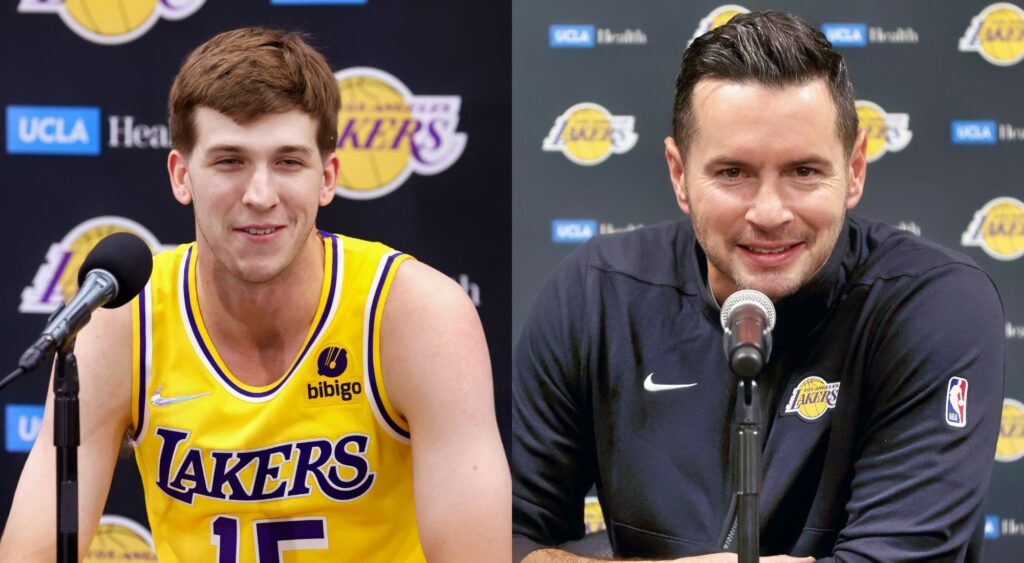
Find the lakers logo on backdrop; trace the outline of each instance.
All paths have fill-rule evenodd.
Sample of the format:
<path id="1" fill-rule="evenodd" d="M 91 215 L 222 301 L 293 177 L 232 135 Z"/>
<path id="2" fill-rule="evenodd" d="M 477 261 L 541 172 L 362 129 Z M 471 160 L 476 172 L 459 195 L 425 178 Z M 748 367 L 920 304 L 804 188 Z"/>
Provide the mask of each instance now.
<path id="1" fill-rule="evenodd" d="M 123 44 L 134 40 L 148 32 L 159 19 L 178 20 L 186 18 L 194 13 L 204 4 L 205 0 L 20 0 L 17 10 L 22 13 L 44 13 L 57 14 L 70 29 L 81 37 L 95 43 L 110 45 Z"/>
<path id="2" fill-rule="evenodd" d="M 372 199 L 388 194 L 403 184 L 411 174 L 433 175 L 444 171 L 460 158 L 467 140 L 466 133 L 456 131 L 460 115 L 461 97 L 448 95 L 415 95 L 398 79 L 382 70 L 366 67 L 354 67 L 335 73 L 341 97 L 337 154 L 341 162 L 336 194 L 351 199 Z"/>
<path id="3" fill-rule="evenodd" d="M 909 129 L 909 115 L 905 113 L 889 113 L 873 102 L 859 99 L 856 103 L 856 108 L 860 128 L 865 131 L 867 138 L 867 144 L 866 153 L 868 162 L 874 162 L 889 152 L 897 152 L 903 150 L 911 141 L 912 133 Z"/>
<path id="4" fill-rule="evenodd" d="M 714 9 L 706 17 L 702 18 L 693 36 L 691 37 L 690 42 L 707 32 L 717 28 L 725 24 L 735 16 L 739 14 L 749 13 L 748 9 L 739 5 L 729 4 Z"/>
<path id="5" fill-rule="evenodd" d="M 584 102 L 572 106 L 556 119 L 542 145 L 544 151 L 560 152 L 574 163 L 587 166 L 601 163 L 613 154 L 622 154 L 629 151 L 635 146 L 638 137 L 635 131 L 635 117 L 628 115 L 613 115 L 605 108 L 597 104 Z"/>
<path id="6" fill-rule="evenodd" d="M 72 298 L 78 290 L 77 277 L 79 268 L 86 256 L 99 241 L 108 235 L 119 232 L 126 232 L 136 235 L 144 241 L 154 253 L 171 247 L 161 244 L 151 232 L 140 224 L 129 219 L 115 216 L 103 216 L 88 220 L 72 228 L 61 241 L 50 245 L 43 264 L 38 269 L 31 284 L 22 291 L 19 311 L 23 313 L 52 313 L 61 304 Z"/>
<path id="7" fill-rule="evenodd" d="M 589 496 L 585 498 L 584 511 L 584 519 L 585 533 L 589 534 L 601 531 L 606 530 L 606 526 L 601 505 L 599 499 L 593 496 Z"/>
<path id="8" fill-rule="evenodd" d="M 1003 404 L 1000 433 L 996 448 L 995 460 L 1003 462 L 1012 462 L 1024 457 L 1024 404 L 1014 399 L 1006 398 Z"/>
<path id="9" fill-rule="evenodd" d="M 959 43 L 959 50 L 965 52 L 978 52 L 986 61 L 999 66 L 1011 66 L 1024 59 L 1024 10 L 1014 4 L 1006 3 L 996 3 L 988 6 L 973 18 Z"/>
<path id="10" fill-rule="evenodd" d="M 84 557 L 84 563 L 91 563 L 115 561 L 157 561 L 152 536 L 149 530 L 133 520 L 124 517 L 113 515 L 103 515 L 89 548 Z"/>
<path id="11" fill-rule="evenodd" d="M 966 246 L 979 246 L 992 258 L 1005 261 L 1014 260 L 1024 255 L 1024 202 L 1011 197 L 999 197 L 990 201 L 976 213 L 962 236 L 961 245 Z"/>
<path id="12" fill-rule="evenodd" d="M 793 391 L 786 405 L 784 414 L 795 414 L 807 421 L 813 421 L 823 416 L 827 410 L 832 409 L 836 406 L 841 382 L 830 383 L 817 376 L 808 376 L 799 382 Z"/>

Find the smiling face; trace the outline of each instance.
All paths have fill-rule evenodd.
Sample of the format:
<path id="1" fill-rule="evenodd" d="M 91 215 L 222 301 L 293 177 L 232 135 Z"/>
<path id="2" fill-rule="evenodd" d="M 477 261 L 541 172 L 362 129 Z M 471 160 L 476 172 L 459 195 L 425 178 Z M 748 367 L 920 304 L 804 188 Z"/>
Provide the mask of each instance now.
<path id="1" fill-rule="evenodd" d="M 852 154 L 847 154 L 838 134 L 835 107 L 823 79 L 792 86 L 774 87 L 753 83 L 703 79 L 694 88 L 692 101 L 695 126 L 687 153 L 681 156 L 673 138 L 665 139 L 666 157 L 679 205 L 692 219 L 696 236 L 707 257 L 709 282 L 719 303 L 738 289 L 757 289 L 775 301 L 796 291 L 823 266 L 835 246 L 847 209 L 853 209 L 861 197 L 866 168 L 864 135 L 859 134 Z"/>
<path id="2" fill-rule="evenodd" d="M 200 265 L 209 264 L 215 274 L 226 272 L 238 280 L 250 283 L 263 283 L 273 280 L 294 265 L 304 249 L 312 249 L 317 242 L 314 228 L 317 209 L 333 200 L 339 161 L 334 153 L 322 158 L 316 144 L 317 123 L 311 116 L 297 109 L 264 115 L 243 125 L 212 109 L 197 107 L 194 116 L 196 143 L 189 156 L 175 150 L 169 155 L 168 166 L 175 198 L 183 204 L 193 203 L 196 222 Z"/>

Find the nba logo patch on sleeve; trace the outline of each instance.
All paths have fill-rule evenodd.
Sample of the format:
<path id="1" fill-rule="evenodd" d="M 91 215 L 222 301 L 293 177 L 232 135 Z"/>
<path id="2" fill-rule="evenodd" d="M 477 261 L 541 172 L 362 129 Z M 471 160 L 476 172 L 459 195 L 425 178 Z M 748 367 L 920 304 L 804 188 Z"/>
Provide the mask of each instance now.
<path id="1" fill-rule="evenodd" d="M 967 420 L 967 404 L 968 382 L 965 378 L 955 376 L 950 378 L 947 388 L 946 411 L 945 418 L 948 425 L 955 427 L 962 428 L 966 426 Z"/>

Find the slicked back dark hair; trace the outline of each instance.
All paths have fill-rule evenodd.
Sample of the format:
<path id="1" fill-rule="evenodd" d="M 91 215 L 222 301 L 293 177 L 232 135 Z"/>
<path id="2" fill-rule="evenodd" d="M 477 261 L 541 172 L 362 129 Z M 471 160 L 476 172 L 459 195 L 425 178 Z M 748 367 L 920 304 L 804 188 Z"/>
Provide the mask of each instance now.
<path id="1" fill-rule="evenodd" d="M 700 79 L 712 78 L 741 83 L 751 83 L 778 88 L 804 84 L 815 79 L 824 79 L 829 89 L 836 113 L 837 132 L 848 156 L 851 152 L 857 136 L 858 120 L 855 107 L 855 95 L 844 60 L 822 33 L 797 16 L 774 11 L 763 11 L 737 15 L 726 24 L 700 36 L 684 51 L 680 71 L 677 77 L 673 114 L 673 136 L 684 159 L 697 125 L 693 109 L 692 94 Z"/>

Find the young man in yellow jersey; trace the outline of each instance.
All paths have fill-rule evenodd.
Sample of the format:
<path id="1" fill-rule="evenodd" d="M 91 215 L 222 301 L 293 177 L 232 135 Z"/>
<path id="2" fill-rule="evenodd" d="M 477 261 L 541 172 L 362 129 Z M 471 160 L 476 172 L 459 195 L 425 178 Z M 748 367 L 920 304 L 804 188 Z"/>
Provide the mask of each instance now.
<path id="1" fill-rule="evenodd" d="M 460 287 L 446 276 L 387 247 L 317 230 L 316 210 L 333 199 L 340 162 L 335 154 L 339 93 L 328 64 L 296 34 L 262 29 L 242 29 L 217 35 L 190 55 L 175 80 L 169 102 L 173 146 L 167 166 L 175 199 L 195 209 L 196 241 L 156 256 L 151 282 L 130 307 L 98 312 L 78 337 L 82 441 L 79 451 L 80 553 L 85 554 L 103 509 L 119 448 L 126 434 L 135 448 L 159 561 L 502 561 L 510 559 L 510 482 L 495 419 L 488 352 L 476 311 Z M 23 471 L 0 549 L 1 561 L 53 561 L 55 550 L 51 395 L 39 437 Z"/>

